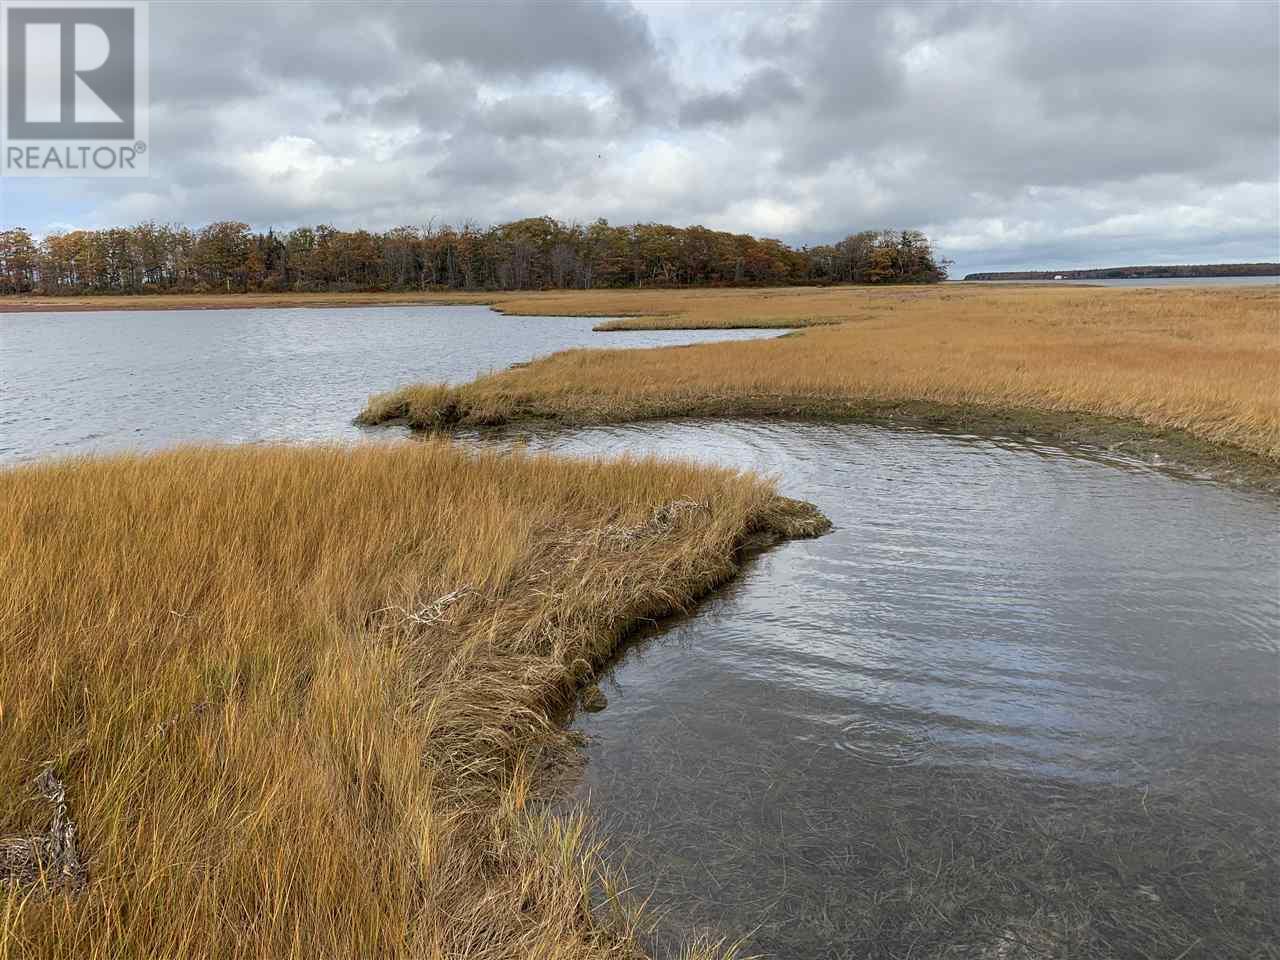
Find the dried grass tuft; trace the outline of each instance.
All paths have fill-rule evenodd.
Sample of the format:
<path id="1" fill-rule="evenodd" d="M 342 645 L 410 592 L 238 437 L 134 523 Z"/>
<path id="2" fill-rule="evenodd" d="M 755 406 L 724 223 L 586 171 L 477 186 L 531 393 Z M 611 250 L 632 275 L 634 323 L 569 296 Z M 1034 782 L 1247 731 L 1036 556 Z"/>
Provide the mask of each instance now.
<path id="1" fill-rule="evenodd" d="M 87 877 L 76 843 L 76 825 L 69 815 L 65 784 L 57 777 L 51 765 L 46 765 L 33 780 L 38 798 L 50 809 L 49 826 L 38 835 L 0 838 L 0 879 L 19 886 L 37 886 L 45 890 L 71 890 L 81 888 Z"/>

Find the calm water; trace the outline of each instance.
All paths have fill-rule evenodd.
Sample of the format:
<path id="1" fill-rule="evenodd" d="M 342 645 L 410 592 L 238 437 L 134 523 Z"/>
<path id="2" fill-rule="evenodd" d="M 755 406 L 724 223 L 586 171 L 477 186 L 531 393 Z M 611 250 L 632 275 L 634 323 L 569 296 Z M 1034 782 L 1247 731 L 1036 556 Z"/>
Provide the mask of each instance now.
<path id="1" fill-rule="evenodd" d="M 636 889 L 662 909 L 657 951 L 699 932 L 749 933 L 748 947 L 778 957 L 1276 957 L 1278 883 L 1275 827 L 1280 768 L 1280 500 L 1077 450 L 1064 451 L 1023 438 L 996 440 L 850 426 L 683 422 L 521 437 L 529 445 L 585 455 L 641 450 L 772 472 L 786 493 L 816 502 L 837 525 L 824 539 L 786 544 L 747 563 L 743 576 L 688 615 L 631 646 L 604 684 L 610 706 L 575 722 L 588 741 L 581 788 Z M 416 379 L 459 380 L 566 346 L 671 343 L 735 337 L 724 332 L 591 334 L 589 320 L 505 318 L 479 307 L 0 315 L 0 461 L 198 440 L 382 438 L 396 431 L 360 431 L 349 423 L 368 393 Z"/>
<path id="2" fill-rule="evenodd" d="M 587 430 L 529 442 L 575 453 L 639 451 L 699 458 L 776 474 L 784 490 L 817 503 L 837 526 L 823 539 L 785 545 L 749 563 L 744 576 L 689 617 L 630 649 L 604 686 L 610 706 L 577 722 L 589 739 L 582 791 L 619 848 L 627 846 L 630 881 L 664 907 L 672 940 L 699 929 L 755 933 L 749 945 L 777 957 L 1040 956 L 1173 956 L 1200 940 L 1189 956 L 1258 955 L 1275 935 L 1277 790 L 1280 783 L 1280 507 L 1276 499 L 1021 440 L 986 440 L 852 426 L 690 423 Z M 1011 936 L 1027 953 L 999 953 Z"/>
<path id="3" fill-rule="evenodd" d="M 154 447 L 184 441 L 326 440 L 389 436 L 387 431 L 363 431 L 351 423 L 370 394 L 422 379 L 458 381 L 568 347 L 650 346 L 778 335 L 778 331 L 685 331 L 592 333 L 593 318 L 507 318 L 484 307 L 396 307 L 34 313 L 0 314 L 0 463 L 58 454 Z"/>

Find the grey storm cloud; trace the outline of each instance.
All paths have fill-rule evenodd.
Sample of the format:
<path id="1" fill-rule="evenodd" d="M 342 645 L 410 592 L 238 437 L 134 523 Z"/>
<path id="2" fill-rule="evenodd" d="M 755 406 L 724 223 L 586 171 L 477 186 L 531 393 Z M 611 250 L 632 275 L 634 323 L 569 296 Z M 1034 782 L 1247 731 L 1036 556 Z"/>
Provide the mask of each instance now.
<path id="1" fill-rule="evenodd" d="M 546 213 L 566 219 L 656 220 L 762 233 L 795 242 L 827 241 L 859 229 L 896 226 L 925 228 L 960 268 L 1280 257 L 1280 6 L 1271 2 L 1026 3 L 802 2 L 701 4 L 576 2 L 348 3 L 267 0 L 261 3 L 155 2 L 152 6 L 152 174 L 147 180 L 9 181 L 0 186 L 0 219 L 37 230 L 147 219 L 194 222 L 233 217 L 262 227 L 324 222 L 381 228 L 436 219 L 488 221 Z"/>
<path id="2" fill-rule="evenodd" d="M 520 138 L 574 140 L 591 139 L 599 136 L 608 125 L 607 118 L 603 117 L 580 97 L 559 95 L 513 95 L 489 106 L 481 112 L 479 120 L 484 130 L 503 139 Z"/>
<path id="3" fill-rule="evenodd" d="M 787 73 L 775 67 L 763 67 L 749 74 L 734 90 L 691 96 L 680 105 L 679 118 L 681 125 L 694 127 L 712 123 L 735 124 L 740 123 L 752 115 L 780 105 L 794 105 L 803 101 L 803 95 L 795 79 Z"/>

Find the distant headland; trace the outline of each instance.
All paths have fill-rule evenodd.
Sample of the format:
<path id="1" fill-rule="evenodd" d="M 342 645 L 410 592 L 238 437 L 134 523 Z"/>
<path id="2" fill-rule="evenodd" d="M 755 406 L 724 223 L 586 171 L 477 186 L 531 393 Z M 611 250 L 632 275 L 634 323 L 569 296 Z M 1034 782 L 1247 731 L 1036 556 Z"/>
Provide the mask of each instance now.
<path id="1" fill-rule="evenodd" d="M 981 272 L 967 274 L 963 279 L 975 281 L 1008 280 L 1057 280 L 1136 279 L 1159 278 L 1200 278 L 1280 275 L 1280 263 L 1258 262 L 1254 263 L 1157 266 L 1129 266 L 1068 270 Z"/>

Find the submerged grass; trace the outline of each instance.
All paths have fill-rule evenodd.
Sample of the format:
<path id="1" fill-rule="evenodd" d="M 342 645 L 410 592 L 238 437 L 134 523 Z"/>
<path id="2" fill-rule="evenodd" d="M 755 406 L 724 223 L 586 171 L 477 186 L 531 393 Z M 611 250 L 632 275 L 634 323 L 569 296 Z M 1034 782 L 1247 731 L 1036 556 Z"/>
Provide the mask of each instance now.
<path id="1" fill-rule="evenodd" d="M 609 846 L 634 879 L 649 878 L 654 912 L 664 918 L 658 937 L 706 927 L 747 931 L 746 951 L 778 958 L 834 956 L 889 960 L 912 957 L 978 960 L 1067 960 L 1071 958 L 1280 958 L 1280 849 L 1273 827 L 1278 783 L 1273 750 L 1250 781 L 1210 767 L 1153 787 L 1085 782 L 1002 770 L 996 765 L 910 763 L 881 767 L 832 759 L 829 745 L 788 744 L 785 758 L 763 745 L 757 764 L 743 754 L 709 755 L 690 739 L 679 743 L 659 736 L 629 742 L 623 782 L 603 806 L 606 835 L 626 838 Z M 661 770 L 660 778 L 636 772 Z"/>
<path id="2" fill-rule="evenodd" d="M 637 955 L 635 915 L 590 909 L 593 893 L 610 884 L 582 818 L 553 814 L 539 801 L 575 742 L 558 721 L 633 623 L 681 609 L 734 572 L 736 551 L 749 537 L 815 534 L 825 523 L 811 508 L 777 497 L 769 483 L 742 474 L 647 460 L 600 462 L 470 452 L 432 442 L 355 448 L 212 448 L 21 467 L 0 473 L 0 724 L 0 957 L 84 958 L 203 957 L 627 958 Z"/>
<path id="3" fill-rule="evenodd" d="M 782 319 L 844 316 L 846 321 L 773 339 L 642 350 L 570 350 L 459 386 L 411 386 L 371 399 L 360 419 L 368 424 L 403 417 L 415 426 L 489 425 L 530 418 L 586 423 L 687 415 L 809 415 L 863 417 L 923 416 L 961 425 L 1024 410 L 1058 414 L 1062 431 L 1078 416 L 1110 419 L 1147 432 L 1170 431 L 1203 443 L 1226 446 L 1273 461 L 1280 456 L 1280 291 L 1269 288 L 1130 289 L 935 287 L 889 291 L 840 288 L 826 290 L 654 292 L 650 297 L 583 294 L 577 311 L 649 310 L 674 327 L 690 316 L 700 325 L 748 325 L 753 316 L 772 326 Z M 535 305 L 549 313 L 572 313 L 571 294 L 504 301 L 499 306 L 519 312 Z"/>

